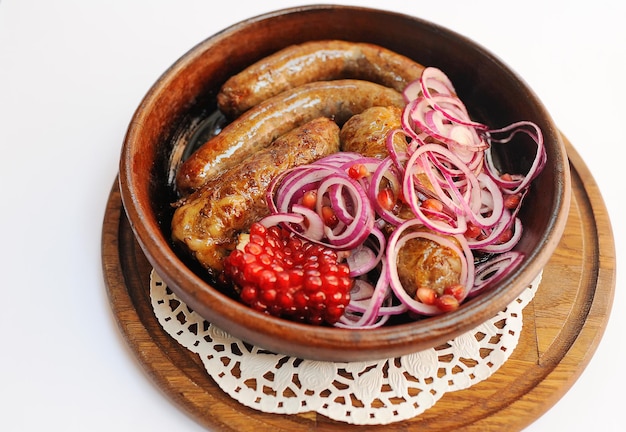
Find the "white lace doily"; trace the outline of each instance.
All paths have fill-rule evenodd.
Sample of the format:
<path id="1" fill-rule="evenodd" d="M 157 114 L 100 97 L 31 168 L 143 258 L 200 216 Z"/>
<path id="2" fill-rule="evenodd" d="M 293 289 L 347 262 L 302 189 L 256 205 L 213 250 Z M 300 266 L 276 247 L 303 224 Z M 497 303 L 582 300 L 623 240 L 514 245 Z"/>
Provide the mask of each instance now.
<path id="1" fill-rule="evenodd" d="M 151 275 L 150 294 L 155 315 L 165 331 L 186 348 L 199 355 L 208 373 L 224 392 L 244 405 L 263 412 L 283 414 L 294 414 L 313 411 L 338 421 L 360 425 L 387 424 L 415 417 L 433 406 L 447 392 L 465 389 L 491 376 L 509 357 L 517 345 L 522 328 L 522 310 L 533 298 L 541 280 L 541 273 L 515 301 L 489 321 L 439 347 L 381 361 L 340 363 L 306 360 L 273 353 L 246 344 L 207 322 L 178 299 L 154 271 Z"/>

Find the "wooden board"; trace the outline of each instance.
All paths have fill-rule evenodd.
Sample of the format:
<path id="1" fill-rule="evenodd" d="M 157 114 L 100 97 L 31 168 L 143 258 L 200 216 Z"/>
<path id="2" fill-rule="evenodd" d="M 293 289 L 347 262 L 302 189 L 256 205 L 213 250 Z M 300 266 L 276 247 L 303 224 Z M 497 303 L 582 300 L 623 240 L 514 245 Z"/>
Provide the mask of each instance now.
<path id="1" fill-rule="evenodd" d="M 518 346 L 507 362 L 490 378 L 462 391 L 447 393 L 435 406 L 418 417 L 386 426 L 367 427 L 368 431 L 398 431 L 410 429 L 436 431 L 462 430 L 481 431 L 521 430 L 542 415 L 568 391 L 587 365 L 601 340 L 611 308 L 615 290 L 615 250 L 610 222 L 598 188 L 587 168 L 570 143 L 566 141 L 572 172 L 573 197 L 565 233 L 554 255 L 544 270 L 542 282 L 534 299 L 524 310 L 524 326 Z M 102 241 L 103 269 L 111 306 L 123 336 L 148 375 L 171 400 L 209 430 L 226 431 L 350 431 L 364 428 L 334 421 L 315 413 L 296 415 L 267 414 L 245 407 L 221 391 L 205 370 L 199 358 L 181 346 L 164 331 L 155 318 L 149 299 L 149 275 L 151 268 L 135 240 L 123 211 L 118 188 L 114 186 L 109 197 L 103 226 Z"/>

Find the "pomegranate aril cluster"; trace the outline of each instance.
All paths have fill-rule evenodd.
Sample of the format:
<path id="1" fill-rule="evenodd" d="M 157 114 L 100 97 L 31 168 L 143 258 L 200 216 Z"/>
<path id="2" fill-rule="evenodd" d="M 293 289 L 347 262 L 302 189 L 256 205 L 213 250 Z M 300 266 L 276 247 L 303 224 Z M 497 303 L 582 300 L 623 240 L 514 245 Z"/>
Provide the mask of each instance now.
<path id="1" fill-rule="evenodd" d="M 257 310 L 276 316 L 317 325 L 335 323 L 341 318 L 350 300 L 350 293 L 353 283 L 347 264 L 338 262 L 338 255 L 333 249 L 304 240 L 285 229 L 278 226 L 266 227 L 259 223 L 254 223 L 250 229 L 249 242 L 242 248 L 234 251 L 224 260 L 224 274 L 233 284 L 238 291 L 242 302 Z"/>

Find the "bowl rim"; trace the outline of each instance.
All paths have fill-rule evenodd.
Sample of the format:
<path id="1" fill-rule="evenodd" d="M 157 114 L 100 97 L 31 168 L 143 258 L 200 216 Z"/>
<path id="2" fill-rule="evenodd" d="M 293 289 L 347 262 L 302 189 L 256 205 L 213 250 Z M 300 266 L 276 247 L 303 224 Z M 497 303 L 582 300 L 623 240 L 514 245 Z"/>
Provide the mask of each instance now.
<path id="1" fill-rule="evenodd" d="M 425 348 L 414 341 L 427 340 L 428 347 L 436 346 L 464 332 L 460 323 L 477 326 L 489 318 L 480 313 L 486 306 L 496 304 L 504 308 L 517 297 L 524 287 L 538 275 L 548 261 L 557 246 L 564 231 L 570 204 L 570 175 L 565 146 L 551 116 L 534 92 L 518 74 L 496 56 L 474 41 L 449 29 L 417 17 L 384 10 L 357 6 L 329 5 L 291 6 L 255 16 L 229 26 L 198 43 L 167 68 L 150 88 L 134 113 L 124 139 L 120 161 L 120 174 L 118 178 L 123 205 L 136 239 L 151 265 L 159 270 L 159 275 L 179 297 L 209 321 L 238 337 L 245 333 L 254 334 L 260 345 L 269 350 L 277 349 L 276 341 L 280 341 L 280 347 L 284 347 L 285 342 L 290 342 L 294 349 L 284 354 L 304 356 L 298 346 L 305 342 L 313 344 L 316 352 L 311 357 L 327 360 L 342 361 L 349 355 L 350 359 L 369 360 L 380 357 L 379 351 L 375 356 L 367 354 L 380 347 L 381 342 L 388 344 L 387 351 L 391 356 L 407 352 L 407 344 L 411 343 L 409 351 Z M 435 29 L 453 37 L 462 39 L 489 57 L 523 85 L 548 123 L 553 126 L 560 160 L 554 161 L 558 172 L 554 175 L 561 180 L 556 182 L 557 212 L 550 217 L 548 228 L 537 242 L 544 247 L 533 251 L 505 280 L 507 287 L 488 291 L 468 301 L 458 310 L 421 321 L 367 330 L 359 330 L 330 327 L 315 327 L 270 316 L 253 310 L 213 288 L 186 265 L 173 250 L 169 241 L 155 224 L 138 224 L 133 221 L 149 220 L 151 211 L 147 203 L 138 202 L 135 188 L 142 187 L 134 182 L 132 148 L 141 133 L 145 119 L 158 103 L 159 96 L 177 74 L 199 58 L 216 42 L 237 33 L 241 28 L 280 16 L 338 8 L 375 14 L 379 13 L 395 15 Z M 189 282 L 187 289 L 183 289 L 178 281 Z M 336 352 L 338 346 L 343 346 L 346 351 Z M 213 311 L 223 306 L 221 314 Z M 257 321 L 261 327 L 253 326 L 252 321 Z M 422 325 L 427 320 L 431 325 Z"/>

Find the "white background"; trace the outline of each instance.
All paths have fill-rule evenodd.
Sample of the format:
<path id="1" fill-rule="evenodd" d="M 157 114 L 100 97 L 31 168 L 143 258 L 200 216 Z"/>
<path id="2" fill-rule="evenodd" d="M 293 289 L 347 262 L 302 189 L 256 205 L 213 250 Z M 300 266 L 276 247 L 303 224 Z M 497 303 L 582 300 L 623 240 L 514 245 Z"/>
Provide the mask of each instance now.
<path id="1" fill-rule="evenodd" d="M 238 21 L 270 10 L 307 3 L 294 1 L 141 1 L 1 0 L 0 5 L 0 288 L 0 329 L 0 429 L 6 431 L 60 430 L 65 431 L 201 431 L 201 427 L 167 399 L 147 378 L 119 332 L 109 306 L 101 269 L 100 238 L 106 200 L 117 172 L 119 152 L 128 122 L 145 92 L 168 66 L 199 41 Z M 623 268 L 626 231 L 622 225 L 625 196 L 624 176 L 626 47 L 626 9 L 617 1 L 572 2 L 560 1 L 385 1 L 343 2 L 347 4 L 380 7 L 428 19 L 470 37 L 502 58 L 534 89 L 587 164 L 598 183 L 612 219 L 619 268 Z M 526 430 L 531 431 L 610 431 L 625 430 L 622 394 L 626 386 L 624 337 L 626 300 L 622 289 L 626 280 L 618 270 L 614 306 L 607 330 L 594 358 L 574 386 L 554 407 Z"/>

